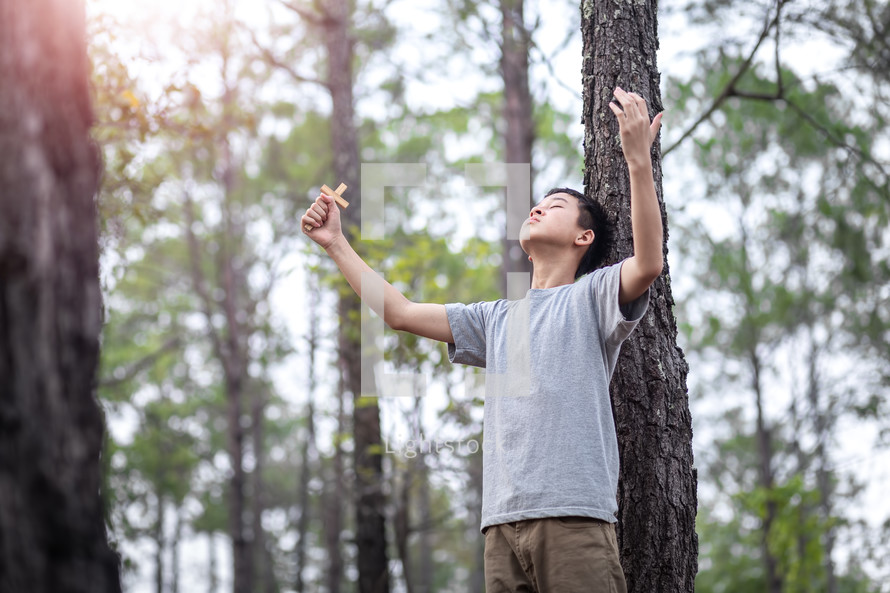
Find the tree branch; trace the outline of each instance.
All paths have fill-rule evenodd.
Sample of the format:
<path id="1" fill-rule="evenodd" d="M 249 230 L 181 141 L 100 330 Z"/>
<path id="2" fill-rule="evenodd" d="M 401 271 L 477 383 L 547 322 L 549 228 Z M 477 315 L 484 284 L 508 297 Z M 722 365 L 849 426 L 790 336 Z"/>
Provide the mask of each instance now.
<path id="1" fill-rule="evenodd" d="M 885 168 L 884 164 L 878 161 L 870 154 L 850 145 L 842 139 L 835 136 L 829 128 L 821 123 L 794 102 L 786 98 L 782 99 L 803 119 L 820 132 L 831 142 L 837 146 L 845 149 L 861 159 L 874 165 L 883 174 L 885 184 L 890 176 Z M 878 186 L 866 175 L 865 177 L 876 191 L 886 194 L 888 189 Z"/>
<path id="2" fill-rule="evenodd" d="M 666 156 L 690 136 L 692 135 L 699 126 L 710 118 L 710 117 L 735 90 L 735 86 L 744 74 L 747 72 L 751 65 L 754 57 L 763 42 L 767 37 L 772 27 L 778 24 L 779 12 L 777 7 L 776 17 L 771 20 L 768 19 L 755 44 L 749 54 L 736 73 L 706 111 L 682 134 L 680 138 L 669 147 L 661 153 L 662 159 Z M 784 0 L 779 0 L 779 5 Z"/>
<path id="3" fill-rule="evenodd" d="M 765 101 L 775 101 L 784 99 L 783 95 L 776 93 L 759 93 L 741 90 L 733 88 L 727 96 L 726 98 L 733 97 Z"/>
<path id="4" fill-rule="evenodd" d="M 260 43 L 253 30 L 246 28 L 254 45 L 261 53 L 266 61 L 271 65 L 284 71 L 289 74 L 294 81 L 300 83 L 308 83 L 317 84 L 324 87 L 328 87 L 325 82 L 317 78 L 305 76 L 300 74 L 292 67 L 279 59 L 267 48 Z"/>
<path id="5" fill-rule="evenodd" d="M 166 342 L 157 350 L 130 365 L 124 370 L 124 374 L 120 377 L 113 376 L 108 378 L 100 379 L 97 385 L 101 388 L 111 388 L 121 384 L 134 378 L 137 374 L 153 365 L 155 361 L 169 351 L 178 347 L 181 342 L 180 338 L 177 336 L 171 338 Z"/>
<path id="6" fill-rule="evenodd" d="M 324 21 L 327 16 L 321 3 L 316 1 L 314 5 L 322 14 L 313 13 L 294 3 L 281 0 L 279 4 L 295 13 L 302 19 L 311 24 L 319 26 L 323 25 Z"/>
<path id="7" fill-rule="evenodd" d="M 779 0 L 777 5 L 775 33 L 775 48 L 774 57 L 777 81 L 777 90 L 776 95 L 781 96 L 784 94 L 783 83 L 780 60 L 780 50 L 781 10 L 785 0 Z"/>

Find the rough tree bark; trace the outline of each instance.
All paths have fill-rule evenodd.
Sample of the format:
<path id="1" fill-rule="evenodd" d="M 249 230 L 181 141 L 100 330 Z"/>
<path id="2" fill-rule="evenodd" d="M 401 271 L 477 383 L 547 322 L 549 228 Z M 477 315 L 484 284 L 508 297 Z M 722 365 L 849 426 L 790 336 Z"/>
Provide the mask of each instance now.
<path id="1" fill-rule="evenodd" d="M 103 419 L 95 394 L 101 315 L 95 194 L 100 170 L 98 152 L 88 136 L 93 117 L 90 101 L 83 3 L 75 0 L 0 1 L 0 288 L 0 591 L 37 593 L 66 592 L 100 593 L 121 591 L 118 556 L 108 546 L 101 495 L 100 460 L 104 430 Z"/>
<path id="2" fill-rule="evenodd" d="M 501 55 L 500 68 L 504 86 L 504 98 L 503 117 L 506 125 L 504 138 L 506 163 L 530 164 L 530 187 L 533 187 L 532 150 L 535 137 L 535 123 L 533 117 L 533 104 L 529 84 L 529 51 L 531 34 L 526 25 L 524 17 L 524 0 L 500 0 L 501 22 Z M 531 278 L 532 266 L 519 244 L 518 237 L 509 237 L 506 233 L 503 240 L 504 265 L 501 280 L 501 294 L 507 296 L 507 273 L 527 272 Z M 530 200 L 529 211 L 532 205 Z"/>
<path id="3" fill-rule="evenodd" d="M 693 468 L 691 419 L 686 386 L 687 364 L 676 342 L 676 328 L 667 262 L 663 273 L 652 286 L 649 312 L 623 348 L 611 386 L 621 461 L 618 537 L 622 563 L 630 592 L 692 592 L 697 569 L 696 498 L 696 473 Z M 581 4 L 583 44 L 583 119 L 585 126 L 585 193 L 603 204 L 615 225 L 615 241 L 609 260 L 618 261 L 633 254 L 628 172 L 620 147 L 617 121 L 608 106 L 615 86 L 638 93 L 647 100 L 651 116 L 662 110 L 656 61 L 657 37 L 657 0 L 583 0 Z M 660 146 L 656 142 L 652 155 L 654 176 L 665 229 L 665 257 L 667 253 L 667 223 L 662 200 Z"/>

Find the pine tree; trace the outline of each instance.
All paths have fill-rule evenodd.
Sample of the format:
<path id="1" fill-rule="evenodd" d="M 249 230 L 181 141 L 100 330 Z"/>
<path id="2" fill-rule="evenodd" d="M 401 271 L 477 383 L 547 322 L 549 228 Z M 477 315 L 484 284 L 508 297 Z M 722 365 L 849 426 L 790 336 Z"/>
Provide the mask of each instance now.
<path id="1" fill-rule="evenodd" d="M 667 262 L 663 273 L 651 287 L 649 311 L 622 349 L 611 387 L 620 454 L 618 541 L 629 592 L 693 591 L 698 548 L 695 526 L 697 477 L 692 465 L 692 431 L 686 384 L 688 366 L 676 341 L 677 331 Z M 647 102 L 651 116 L 662 110 L 656 59 L 657 41 L 657 0 L 629 3 L 600 0 L 585 0 L 581 3 L 584 62 L 582 74 L 585 134 L 585 192 L 603 204 L 615 226 L 615 240 L 609 259 L 615 262 L 632 255 L 629 177 L 619 142 L 618 125 L 608 106 L 616 86 L 640 94 Z M 652 153 L 653 172 L 665 227 L 665 243 L 668 237 L 662 198 L 660 148 L 656 142 Z"/>

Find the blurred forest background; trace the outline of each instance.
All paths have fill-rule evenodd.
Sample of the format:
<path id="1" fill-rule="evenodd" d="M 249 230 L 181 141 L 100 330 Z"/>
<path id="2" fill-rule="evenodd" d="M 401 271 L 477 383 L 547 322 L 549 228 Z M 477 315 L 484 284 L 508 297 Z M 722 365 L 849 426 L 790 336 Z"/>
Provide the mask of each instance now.
<path id="1" fill-rule="evenodd" d="M 337 355 L 341 275 L 299 228 L 299 217 L 322 185 L 341 182 L 336 145 L 351 136 L 361 162 L 427 164 L 427 185 L 387 190 L 386 240 L 356 242 L 368 262 L 415 301 L 468 302 L 500 298 L 504 219 L 501 189 L 468 187 L 463 165 L 512 161 L 527 149 L 536 197 L 554 185 L 582 186 L 580 5 L 572 1 L 470 0 L 161 0 L 149 3 L 88 0 L 88 30 L 98 124 L 93 131 L 107 164 L 99 198 L 105 318 L 99 388 L 109 427 L 104 467 L 110 536 L 125 560 L 125 587 L 131 592 L 230 591 L 237 572 L 254 592 L 357 591 L 357 505 L 368 482 L 355 447 L 363 405 L 379 412 L 377 502 L 383 522 L 391 591 L 482 591 L 480 404 L 463 369 L 449 365 L 444 346 L 387 330 L 387 369 L 425 372 L 432 378 L 426 397 L 382 398 L 374 406 L 348 392 Z M 890 416 L 888 412 L 890 381 L 890 3 L 883 0 L 663 0 L 660 10 L 662 92 L 666 112 L 661 140 L 676 313 L 687 358 L 699 484 L 700 592 L 890 592 Z M 355 106 L 354 115 L 333 117 L 345 99 Z M 328 68 L 351 63 L 352 73 Z"/>

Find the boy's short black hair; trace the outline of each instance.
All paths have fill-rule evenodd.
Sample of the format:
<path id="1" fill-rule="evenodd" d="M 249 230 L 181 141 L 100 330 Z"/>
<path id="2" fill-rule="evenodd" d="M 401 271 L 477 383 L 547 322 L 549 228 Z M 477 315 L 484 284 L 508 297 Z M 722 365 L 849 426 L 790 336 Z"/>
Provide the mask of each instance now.
<path id="1" fill-rule="evenodd" d="M 575 280 L 601 266 L 610 247 L 612 236 L 611 226 L 605 211 L 599 203 L 589 198 L 577 190 L 563 187 L 564 188 L 553 188 L 546 193 L 545 197 L 559 193 L 564 193 L 579 199 L 580 214 L 577 222 L 582 228 L 593 230 L 595 236 L 594 240 L 582 258 L 575 273 Z"/>

